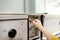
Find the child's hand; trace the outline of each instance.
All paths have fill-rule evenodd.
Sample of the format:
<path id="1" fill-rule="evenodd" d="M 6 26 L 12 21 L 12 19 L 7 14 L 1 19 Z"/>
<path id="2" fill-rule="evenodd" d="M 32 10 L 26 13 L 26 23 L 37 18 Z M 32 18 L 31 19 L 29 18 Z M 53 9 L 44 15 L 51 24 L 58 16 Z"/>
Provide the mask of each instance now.
<path id="1" fill-rule="evenodd" d="M 36 19 L 31 22 L 38 28 L 42 26 L 41 21 L 38 19 Z"/>

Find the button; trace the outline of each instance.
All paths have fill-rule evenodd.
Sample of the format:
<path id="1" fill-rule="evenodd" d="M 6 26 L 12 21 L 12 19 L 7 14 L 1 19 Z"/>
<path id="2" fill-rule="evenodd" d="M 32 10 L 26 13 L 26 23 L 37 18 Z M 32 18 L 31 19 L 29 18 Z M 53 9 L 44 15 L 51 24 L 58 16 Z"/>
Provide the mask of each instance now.
<path id="1" fill-rule="evenodd" d="M 15 29 L 11 29 L 8 33 L 8 35 L 10 38 L 14 38 L 16 36 L 17 32 Z"/>

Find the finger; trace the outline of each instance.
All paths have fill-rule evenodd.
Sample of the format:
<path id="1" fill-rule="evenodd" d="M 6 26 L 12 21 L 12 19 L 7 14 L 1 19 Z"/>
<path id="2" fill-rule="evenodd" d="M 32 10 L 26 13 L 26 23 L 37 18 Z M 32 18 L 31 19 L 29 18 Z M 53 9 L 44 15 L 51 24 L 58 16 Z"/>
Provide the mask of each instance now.
<path id="1" fill-rule="evenodd" d="M 29 21 L 33 22 L 35 19 L 33 18 L 29 18 Z"/>
<path id="2" fill-rule="evenodd" d="M 36 24 L 37 22 L 37 20 L 34 20 L 32 23 Z"/>

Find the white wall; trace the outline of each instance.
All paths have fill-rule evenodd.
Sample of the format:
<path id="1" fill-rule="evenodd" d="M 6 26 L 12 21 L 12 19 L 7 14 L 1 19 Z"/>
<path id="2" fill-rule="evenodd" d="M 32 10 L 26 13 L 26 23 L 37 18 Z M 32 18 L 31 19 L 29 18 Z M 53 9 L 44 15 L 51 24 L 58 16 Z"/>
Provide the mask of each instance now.
<path id="1" fill-rule="evenodd" d="M 25 0 L 25 13 L 35 13 L 35 0 Z"/>
<path id="2" fill-rule="evenodd" d="M 47 1 L 46 2 L 46 12 L 48 12 L 50 14 L 57 14 L 55 15 L 60 14 L 60 3 L 59 5 L 60 1 L 60 0 L 49 0 Z"/>
<path id="3" fill-rule="evenodd" d="M 43 13 L 47 12 L 49 14 L 57 14 L 55 15 L 60 14 L 60 0 L 37 0 L 35 1 L 36 3 L 36 13 Z"/>
<path id="4" fill-rule="evenodd" d="M 0 12 L 5 12 L 3 13 L 7 12 L 11 12 L 18 13 L 16 12 L 23 13 L 35 13 L 35 0 L 0 0 Z"/>
<path id="5" fill-rule="evenodd" d="M 36 10 L 35 8 L 36 12 L 37 13 L 45 13 L 46 8 L 45 5 L 46 7 L 45 1 L 47 0 L 38 0 L 34 1 L 36 2 Z"/>
<path id="6" fill-rule="evenodd" d="M 0 0 L 0 12 L 17 12 L 24 13 L 24 0 Z"/>

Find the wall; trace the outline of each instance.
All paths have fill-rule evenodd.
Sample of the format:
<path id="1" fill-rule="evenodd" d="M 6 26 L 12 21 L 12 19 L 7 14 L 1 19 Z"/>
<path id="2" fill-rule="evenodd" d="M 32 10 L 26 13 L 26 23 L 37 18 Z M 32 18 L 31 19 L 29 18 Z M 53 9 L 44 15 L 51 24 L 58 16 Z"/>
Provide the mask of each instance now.
<path id="1" fill-rule="evenodd" d="M 35 13 L 35 0 L 25 0 L 25 13 Z"/>
<path id="2" fill-rule="evenodd" d="M 35 6 L 36 13 L 45 13 L 46 9 L 46 5 L 45 1 L 47 0 L 37 0 L 35 1 L 36 5 L 35 4 L 36 8 Z"/>
<path id="3" fill-rule="evenodd" d="M 0 0 L 0 12 L 17 12 L 24 13 L 24 0 Z"/>
<path id="4" fill-rule="evenodd" d="M 55 15 L 60 14 L 60 0 L 49 0 L 47 1 L 46 2 L 46 12 L 48 12 L 50 14 L 57 14 Z"/>

